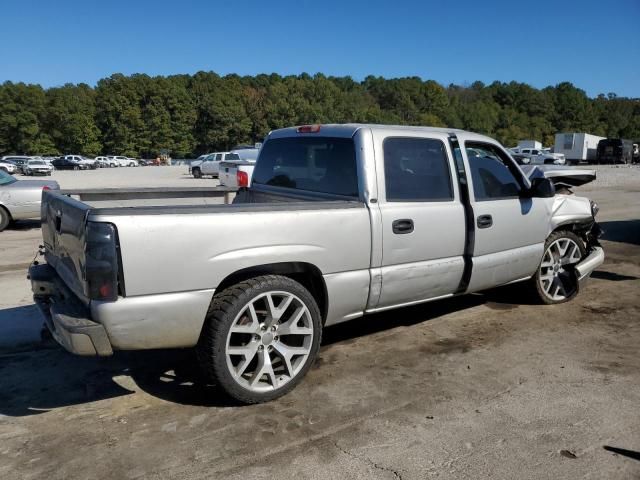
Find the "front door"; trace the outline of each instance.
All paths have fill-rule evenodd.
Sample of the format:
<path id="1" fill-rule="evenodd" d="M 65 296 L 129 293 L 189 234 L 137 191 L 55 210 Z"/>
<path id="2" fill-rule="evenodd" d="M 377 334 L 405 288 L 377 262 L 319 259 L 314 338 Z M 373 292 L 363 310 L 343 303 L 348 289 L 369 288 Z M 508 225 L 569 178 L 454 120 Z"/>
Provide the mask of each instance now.
<path id="1" fill-rule="evenodd" d="M 418 131 L 386 132 L 381 130 L 373 133 L 378 179 L 379 204 L 382 226 L 382 259 L 381 266 L 382 286 L 377 306 L 369 304 L 369 308 L 381 309 L 414 303 L 452 294 L 459 286 L 464 269 L 465 219 L 454 171 L 454 166 L 447 135 Z"/>
<path id="2" fill-rule="evenodd" d="M 527 185 L 523 175 L 518 166 L 498 144 L 467 139 L 463 133 L 457 137 L 463 147 L 463 154 L 468 174 L 471 204 L 474 217 L 474 231 L 473 266 L 468 291 L 476 291 L 530 277 L 536 270 L 541 260 L 550 222 L 552 199 L 542 198 L 528 198 L 521 194 Z"/>

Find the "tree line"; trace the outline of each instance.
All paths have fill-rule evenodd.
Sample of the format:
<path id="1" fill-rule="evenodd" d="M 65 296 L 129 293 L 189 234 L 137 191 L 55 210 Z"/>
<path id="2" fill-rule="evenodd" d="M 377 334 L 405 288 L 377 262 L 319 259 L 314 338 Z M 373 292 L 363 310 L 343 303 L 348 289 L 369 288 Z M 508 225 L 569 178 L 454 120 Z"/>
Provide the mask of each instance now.
<path id="1" fill-rule="evenodd" d="M 413 77 L 388 79 L 370 76 L 358 82 L 349 77 L 333 77 L 320 74 L 291 76 L 270 75 L 244 76 L 232 75 L 220 76 L 212 72 L 199 72 L 194 75 L 157 76 L 116 74 L 100 80 L 95 87 L 84 84 L 70 84 L 46 89 L 38 85 L 8 82 L 0 84 L 0 154 L 54 155 L 59 154 L 114 154 L 149 158 L 166 149 L 176 158 L 229 149 L 236 144 L 259 142 L 272 129 L 308 123 L 374 123 L 440 126 L 466 129 L 495 137 L 508 147 L 522 139 L 536 139 L 552 146 L 556 132 L 584 132 L 614 138 L 640 139 L 640 99 L 619 97 L 612 93 L 591 98 L 582 90 L 567 82 L 539 89 L 518 82 L 443 86 L 436 82 Z"/>

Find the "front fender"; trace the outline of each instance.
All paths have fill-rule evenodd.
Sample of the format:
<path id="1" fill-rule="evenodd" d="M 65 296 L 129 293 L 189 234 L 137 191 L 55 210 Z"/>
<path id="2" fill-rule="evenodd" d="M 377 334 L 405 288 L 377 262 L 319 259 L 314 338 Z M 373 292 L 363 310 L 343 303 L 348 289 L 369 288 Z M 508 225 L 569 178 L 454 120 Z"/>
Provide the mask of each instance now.
<path id="1" fill-rule="evenodd" d="M 551 220 L 550 233 L 562 225 L 573 224 L 590 223 L 594 221 L 591 209 L 591 204 L 588 198 L 572 195 L 559 194 L 555 196 L 553 200 Z"/>

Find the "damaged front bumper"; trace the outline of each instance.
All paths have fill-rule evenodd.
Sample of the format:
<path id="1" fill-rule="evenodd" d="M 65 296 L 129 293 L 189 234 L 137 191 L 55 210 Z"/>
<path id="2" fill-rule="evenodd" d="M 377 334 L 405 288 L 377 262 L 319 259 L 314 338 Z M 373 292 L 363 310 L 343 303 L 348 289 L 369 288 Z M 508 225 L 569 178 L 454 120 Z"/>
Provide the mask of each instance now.
<path id="1" fill-rule="evenodd" d="M 597 246 L 592 248 L 587 257 L 577 264 L 575 267 L 579 283 L 583 283 L 587 279 L 596 268 L 603 264 L 605 257 L 603 247 Z"/>
<path id="2" fill-rule="evenodd" d="M 584 237 L 587 243 L 588 253 L 586 257 L 575 266 L 575 269 L 578 281 L 582 284 L 587 280 L 594 270 L 604 263 L 605 257 L 604 251 L 599 242 L 599 238 L 602 236 L 603 232 L 597 222 L 593 221 L 586 232 L 584 232 Z M 592 210 L 594 208 L 592 203 Z"/>

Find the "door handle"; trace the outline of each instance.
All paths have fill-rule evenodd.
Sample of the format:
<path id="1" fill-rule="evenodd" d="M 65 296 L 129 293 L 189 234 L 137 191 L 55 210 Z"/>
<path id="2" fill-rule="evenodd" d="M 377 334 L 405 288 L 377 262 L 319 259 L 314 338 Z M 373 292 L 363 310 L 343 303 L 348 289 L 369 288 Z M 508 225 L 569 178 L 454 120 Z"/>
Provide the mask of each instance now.
<path id="1" fill-rule="evenodd" d="M 482 215 L 477 217 L 477 224 L 478 228 L 488 228 L 492 226 L 493 224 L 492 216 L 490 215 Z"/>
<path id="2" fill-rule="evenodd" d="M 393 221 L 392 226 L 393 233 L 398 234 L 407 234 L 413 232 L 414 228 L 414 224 L 412 219 L 400 219 Z"/>

